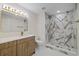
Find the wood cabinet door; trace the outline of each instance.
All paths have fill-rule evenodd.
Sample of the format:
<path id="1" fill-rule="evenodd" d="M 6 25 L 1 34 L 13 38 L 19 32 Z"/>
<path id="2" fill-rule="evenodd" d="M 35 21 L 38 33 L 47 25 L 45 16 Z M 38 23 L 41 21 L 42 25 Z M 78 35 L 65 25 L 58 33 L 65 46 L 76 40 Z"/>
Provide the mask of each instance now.
<path id="1" fill-rule="evenodd" d="M 23 45 L 23 56 L 27 56 L 28 54 L 28 45 L 27 47 L 28 42 L 24 42 Z"/>
<path id="2" fill-rule="evenodd" d="M 16 46 L 11 46 L 13 47 L 9 47 L 8 50 L 9 56 L 16 56 Z"/>
<path id="3" fill-rule="evenodd" d="M 23 56 L 23 44 L 17 44 L 17 49 L 16 47 L 17 51 L 16 54 L 17 52 L 17 56 Z"/>
<path id="4" fill-rule="evenodd" d="M 8 42 L 8 50 L 9 56 L 16 56 L 16 41 L 10 41 L 12 42 Z"/>
<path id="5" fill-rule="evenodd" d="M 27 56 L 27 47 L 28 49 L 27 44 L 28 44 L 26 40 L 25 42 L 25 39 L 20 40 L 22 41 L 17 41 L 17 56 Z"/>
<path id="6" fill-rule="evenodd" d="M 31 47 L 28 47 L 28 56 L 32 56 L 35 52 L 35 48 Z"/>
<path id="7" fill-rule="evenodd" d="M 24 38 L 20 40 L 8 42 L 9 43 L 0 44 L 0 55 L 3 56 L 29 56 L 33 55 L 33 54 L 35 51 L 36 46 L 35 37 L 27 37 L 29 38 Z"/>
<path id="8" fill-rule="evenodd" d="M 18 44 L 17 47 L 17 56 L 27 56 L 28 52 L 27 54 L 27 43 L 21 43 L 23 44 Z"/>
<path id="9" fill-rule="evenodd" d="M 35 39 L 29 39 L 28 42 L 28 55 L 30 56 L 34 54 L 35 53 L 36 43 L 34 40 Z"/>
<path id="10" fill-rule="evenodd" d="M 10 47 L 0 50 L 0 55 L 3 56 L 16 56 L 16 46 L 11 46 L 13 47 Z"/>
<path id="11" fill-rule="evenodd" d="M 0 50 L 0 55 L 3 56 L 16 56 L 16 41 L 12 41 L 10 42 L 4 43 L 0 45 L 1 49 Z"/>
<path id="12" fill-rule="evenodd" d="M 0 56 L 8 56 L 9 53 L 8 53 L 7 49 L 2 49 L 4 50 L 0 50 Z"/>

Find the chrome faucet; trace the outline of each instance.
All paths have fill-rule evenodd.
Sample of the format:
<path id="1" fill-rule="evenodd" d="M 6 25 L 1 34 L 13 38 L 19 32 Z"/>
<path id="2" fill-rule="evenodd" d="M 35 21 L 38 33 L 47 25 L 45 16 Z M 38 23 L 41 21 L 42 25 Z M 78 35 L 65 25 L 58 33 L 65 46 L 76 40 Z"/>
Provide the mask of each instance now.
<path id="1" fill-rule="evenodd" d="M 23 34 L 25 33 L 21 32 L 21 36 L 23 36 Z"/>

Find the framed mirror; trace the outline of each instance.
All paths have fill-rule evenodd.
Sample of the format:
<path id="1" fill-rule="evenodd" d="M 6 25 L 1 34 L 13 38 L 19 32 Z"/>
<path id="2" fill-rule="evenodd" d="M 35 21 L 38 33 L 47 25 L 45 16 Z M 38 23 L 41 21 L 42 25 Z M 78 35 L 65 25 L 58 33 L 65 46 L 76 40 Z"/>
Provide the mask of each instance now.
<path id="1" fill-rule="evenodd" d="M 17 15 L 12 14 L 12 13 L 1 10 L 0 13 L 0 32 L 19 32 L 28 31 L 28 21 L 26 17 L 24 17 Z"/>

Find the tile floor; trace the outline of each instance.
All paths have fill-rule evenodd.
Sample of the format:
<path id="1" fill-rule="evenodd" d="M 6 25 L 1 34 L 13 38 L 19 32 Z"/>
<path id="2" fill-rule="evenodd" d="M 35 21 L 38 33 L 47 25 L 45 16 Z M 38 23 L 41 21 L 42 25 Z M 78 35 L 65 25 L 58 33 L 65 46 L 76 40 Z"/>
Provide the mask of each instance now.
<path id="1" fill-rule="evenodd" d="M 36 51 L 36 53 L 32 56 L 67 56 L 67 55 L 59 51 L 45 47 L 46 46 L 41 46 L 37 48 Z"/>

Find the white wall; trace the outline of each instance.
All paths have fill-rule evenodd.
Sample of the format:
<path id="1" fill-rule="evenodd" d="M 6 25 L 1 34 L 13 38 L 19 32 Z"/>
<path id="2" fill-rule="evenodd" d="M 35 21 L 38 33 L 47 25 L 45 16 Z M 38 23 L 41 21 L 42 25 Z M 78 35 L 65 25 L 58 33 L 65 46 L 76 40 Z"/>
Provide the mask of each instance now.
<path id="1" fill-rule="evenodd" d="M 1 11 L 0 13 L 0 31 L 1 29 Z"/>
<path id="2" fill-rule="evenodd" d="M 37 33 L 40 40 L 43 41 L 44 45 L 46 43 L 45 38 L 45 15 L 44 11 L 41 11 L 39 15 L 38 16 L 37 26 L 38 30 L 37 28 L 38 32 Z"/>
<path id="3" fill-rule="evenodd" d="M 79 55 L 79 22 L 75 23 L 77 24 L 77 55 Z M 79 3 L 77 6 L 77 10 L 75 15 L 75 19 L 78 20 L 79 20 Z"/>

